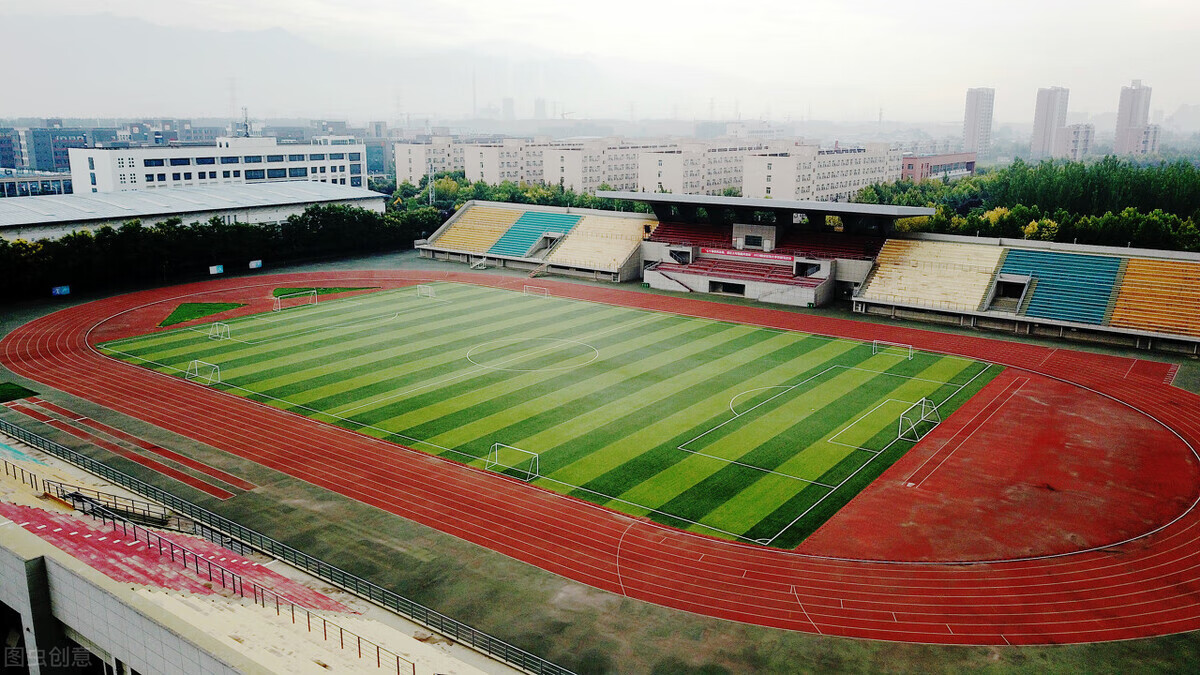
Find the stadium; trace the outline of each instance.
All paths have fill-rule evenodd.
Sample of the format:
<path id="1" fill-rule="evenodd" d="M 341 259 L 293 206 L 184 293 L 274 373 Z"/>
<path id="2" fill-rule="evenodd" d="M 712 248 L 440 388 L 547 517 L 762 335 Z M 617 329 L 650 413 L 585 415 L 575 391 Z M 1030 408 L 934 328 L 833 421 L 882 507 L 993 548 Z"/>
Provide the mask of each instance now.
<path id="1" fill-rule="evenodd" d="M 1090 643 L 1175 634 L 1200 628 L 1193 591 L 1200 550 L 1200 400 L 1174 385 L 1177 355 L 1196 354 L 1200 341 L 1200 258 L 1190 254 L 897 233 L 894 221 L 931 210 L 835 203 L 611 192 L 610 198 L 645 203 L 649 214 L 469 202 L 418 246 L 423 268 L 268 273 L 138 291 L 66 307 L 13 328 L 0 342 L 0 363 L 29 391 L 0 408 L 0 431 L 207 526 L 233 545 L 283 558 L 321 579 L 529 672 L 566 672 L 563 667 L 424 608 L 333 560 L 263 533 L 261 524 L 312 499 L 339 499 L 436 530 L 599 591 L 699 616 L 802 633 L 922 644 L 994 646 Z M 1009 339 L 1010 335 L 1072 339 L 1143 351 L 1117 354 Z M 932 330 L 892 319 L 918 319 L 970 330 Z M 838 300 L 850 303 L 852 317 L 819 309 Z M 267 485 L 282 477 L 304 487 L 293 494 Z"/>

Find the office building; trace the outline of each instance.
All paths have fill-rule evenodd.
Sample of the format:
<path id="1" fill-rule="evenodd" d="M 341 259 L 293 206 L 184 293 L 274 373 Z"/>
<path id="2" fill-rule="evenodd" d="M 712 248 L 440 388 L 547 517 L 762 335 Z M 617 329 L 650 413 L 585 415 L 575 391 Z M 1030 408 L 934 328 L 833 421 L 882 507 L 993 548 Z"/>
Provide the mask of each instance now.
<path id="1" fill-rule="evenodd" d="M 42 172 L 8 168 L 1 168 L 0 173 L 0 198 L 44 195 L 71 194 L 73 189 L 70 173 L 58 172 Z"/>
<path id="2" fill-rule="evenodd" d="M 972 153 L 954 153 L 952 154 L 924 155 L 905 155 L 902 159 L 901 179 L 916 182 L 930 179 L 952 181 L 967 176 L 974 175 L 975 171 L 976 155 Z"/>
<path id="3" fill-rule="evenodd" d="M 348 136 L 320 136 L 308 145 L 279 145 L 273 137 L 220 138 L 214 146 L 70 149 L 70 167 L 76 193 L 111 192 L 180 187 L 286 181 L 313 181 L 360 187 L 365 187 L 365 146 Z"/>
<path id="4" fill-rule="evenodd" d="M 1057 87 L 1039 88 L 1035 106 L 1034 124 L 1031 140 L 1031 158 L 1035 160 L 1054 156 L 1059 134 L 1065 132 L 1069 94 L 1069 89 Z"/>
<path id="5" fill-rule="evenodd" d="M 963 152 L 975 152 L 980 157 L 986 157 L 990 156 L 995 90 L 991 88 L 972 88 L 967 91 L 963 130 Z"/>

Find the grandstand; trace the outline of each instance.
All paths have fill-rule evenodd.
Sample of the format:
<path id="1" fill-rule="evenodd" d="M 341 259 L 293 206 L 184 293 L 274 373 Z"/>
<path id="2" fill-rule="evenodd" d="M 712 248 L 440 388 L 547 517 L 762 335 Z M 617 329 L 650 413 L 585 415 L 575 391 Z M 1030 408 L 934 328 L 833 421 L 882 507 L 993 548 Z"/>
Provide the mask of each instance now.
<path id="1" fill-rule="evenodd" d="M 1200 256 L 1185 253 L 1057 244 L 943 235 L 911 235 L 886 241 L 869 276 L 853 297 L 855 311 L 1048 336 L 1065 337 L 1200 354 L 1200 269 Z"/>
<path id="2" fill-rule="evenodd" d="M 1003 249 L 948 242 L 890 239 L 883 245 L 877 259 L 877 267 L 864 286 L 860 298 L 958 311 L 975 311 L 980 308 L 991 286 Z"/>
<path id="3" fill-rule="evenodd" d="M 1130 258 L 1126 265 L 1109 325 L 1139 330 L 1200 337 L 1200 262 Z"/>
<path id="4" fill-rule="evenodd" d="M 423 257 L 464 262 L 477 267 L 496 266 L 530 270 L 532 274 L 559 274 L 617 281 L 637 278 L 640 272 L 640 245 L 645 234 L 654 230 L 658 223 L 642 215 L 604 211 L 471 201 L 463 205 L 445 225 L 417 247 Z"/>

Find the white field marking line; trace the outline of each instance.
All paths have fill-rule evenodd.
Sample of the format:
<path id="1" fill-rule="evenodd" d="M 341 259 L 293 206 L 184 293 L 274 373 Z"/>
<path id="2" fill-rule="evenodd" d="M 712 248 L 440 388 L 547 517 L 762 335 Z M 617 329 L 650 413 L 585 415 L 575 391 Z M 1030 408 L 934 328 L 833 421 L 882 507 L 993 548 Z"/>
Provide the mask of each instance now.
<path id="1" fill-rule="evenodd" d="M 468 350 L 465 357 L 471 363 L 481 368 L 491 370 L 522 373 L 533 372 L 549 372 L 576 369 L 590 364 L 599 358 L 599 350 L 592 345 L 582 341 L 564 338 L 535 337 L 531 338 L 503 338 L 476 345 Z M 593 355 L 588 361 L 577 365 L 540 368 L 516 369 L 510 369 L 479 363 L 472 358 L 472 353 L 481 347 L 504 342 L 510 343 L 535 341 L 539 340 L 571 343 L 592 349 Z"/>
<path id="2" fill-rule="evenodd" d="M 959 443 L 957 447 L 953 450 L 926 475 L 915 487 L 919 488 L 923 482 L 931 476 L 951 457 L 981 428 L 1011 400 L 1021 389 L 1028 382 L 1028 378 L 1021 378 L 1020 383 L 1013 391 L 1009 393 L 1005 399 L 965 437 Z"/>
<path id="3" fill-rule="evenodd" d="M 1133 368 L 1138 362 L 1139 359 L 1135 358 L 1130 365 L 1122 379 L 1127 379 L 1131 373 Z"/>
<path id="4" fill-rule="evenodd" d="M 553 344 L 542 348 L 520 354 L 487 367 L 483 366 L 478 366 L 429 382 L 398 392 L 367 401 L 357 406 L 341 410 L 340 415 L 346 415 L 371 406 L 416 392 L 427 388 L 441 385 L 489 370 L 496 370 L 498 366 L 534 356 L 557 348 L 559 345 Z M 648 321 L 636 321 L 629 324 L 621 324 L 588 336 L 591 339 L 598 338 L 618 330 L 628 329 Z"/>
<path id="5" fill-rule="evenodd" d="M 731 412 L 736 418 L 742 414 L 737 412 L 734 406 L 734 402 L 740 397 L 747 394 L 759 391 L 763 391 L 768 389 L 781 388 L 789 388 L 789 385 L 770 385 L 772 386 L 767 386 L 750 389 L 739 393 L 730 399 L 729 406 Z"/>
<path id="6" fill-rule="evenodd" d="M 823 635 L 823 633 L 817 624 L 810 617 L 800 599 L 795 585 L 791 585 L 791 589 L 792 593 L 801 609 L 805 617 L 812 625 L 819 635 Z"/>
<path id="7" fill-rule="evenodd" d="M 713 455 L 680 447 L 678 449 L 688 453 L 733 465 L 735 465 L 765 473 L 774 475 L 810 484 L 820 486 L 832 490 L 834 486 L 785 473 L 760 467 L 739 461 Z"/>
<path id="8" fill-rule="evenodd" d="M 853 421 L 848 425 L 826 440 L 826 442 L 841 446 L 873 453 L 878 454 L 878 451 L 863 447 L 837 441 L 836 438 L 850 429 L 856 424 L 875 412 L 875 411 L 891 402 L 896 402 L 905 404 L 910 406 L 915 405 L 915 403 L 898 399 L 888 398 Z"/>
<path id="9" fill-rule="evenodd" d="M 1008 383 L 1002 391 L 984 406 L 989 406 L 999 400 L 1009 388 L 1015 383 L 1023 381 L 1029 381 L 1023 377 L 1021 378 L 1016 378 Z M 906 477 L 904 482 L 908 483 L 912 477 L 922 470 L 924 466 L 936 456 L 937 452 L 932 454 Z M 982 412 L 982 410 L 973 415 L 971 419 L 967 421 L 967 425 L 972 425 Z M 940 446 L 938 451 L 945 447 L 953 438 L 953 436 Z"/>
<path id="10" fill-rule="evenodd" d="M 834 493 L 877 458 L 902 439 L 898 437 L 887 444 L 879 452 L 872 455 L 859 467 L 845 478 L 832 490 L 821 497 L 786 526 L 773 536 L 764 542 L 769 545 L 819 505 L 827 498 Z M 987 364 L 983 369 L 968 381 L 957 388 L 934 408 L 939 408 L 943 404 L 954 397 L 964 388 L 973 382 L 984 373 L 991 369 L 993 364 Z"/>
<path id="11" fill-rule="evenodd" d="M 617 545 L 615 561 L 616 573 L 622 594 L 627 597 L 627 593 L 623 584 L 623 580 L 620 567 L 621 553 L 623 542 L 626 535 L 636 522 L 637 521 L 631 521 L 623 531 Z"/>
<path id="12" fill-rule="evenodd" d="M 270 337 L 266 337 L 256 340 L 244 340 L 230 336 L 226 339 L 248 345 L 257 345 L 286 340 L 305 335 L 342 327 L 366 324 L 377 321 L 381 322 L 395 319 L 406 313 L 420 311 L 425 308 L 416 307 L 398 311 L 394 313 L 387 313 L 366 317 L 336 324 L 327 325 Z M 207 334 L 203 326 L 196 326 L 185 330 Z"/>
<path id="13" fill-rule="evenodd" d="M 1040 367 L 1044 365 L 1049 359 L 1055 355 L 1059 348 L 1053 348 L 1043 359 L 1037 366 Z"/>

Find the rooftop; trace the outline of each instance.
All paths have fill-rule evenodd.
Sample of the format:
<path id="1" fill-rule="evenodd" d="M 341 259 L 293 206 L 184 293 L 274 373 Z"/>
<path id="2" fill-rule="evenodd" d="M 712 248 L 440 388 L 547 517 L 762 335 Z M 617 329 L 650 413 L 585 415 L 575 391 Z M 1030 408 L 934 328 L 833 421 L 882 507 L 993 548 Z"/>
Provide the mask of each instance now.
<path id="1" fill-rule="evenodd" d="M 366 189 L 318 182 L 291 181 L 270 183 L 169 188 L 141 191 L 17 197 L 0 200 L 0 227 L 10 227 L 138 218 L 142 217 L 261 207 L 294 205 L 302 203 L 381 198 L 388 196 Z"/>
<path id="2" fill-rule="evenodd" d="M 694 207 L 711 207 L 761 209 L 768 210 L 788 210 L 800 212 L 815 212 L 838 215 L 877 216 L 896 218 L 934 215 L 934 208 L 822 201 L 755 198 L 681 194 L 614 191 L 597 191 L 596 197 L 636 201 L 650 204 L 683 205 Z"/>

